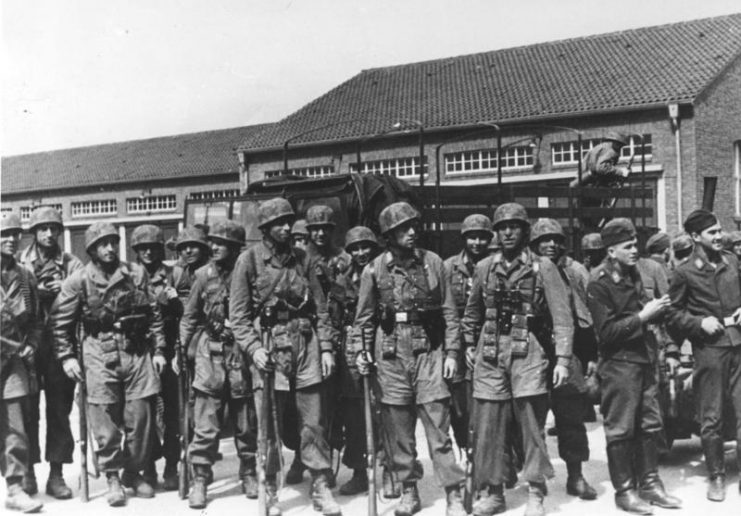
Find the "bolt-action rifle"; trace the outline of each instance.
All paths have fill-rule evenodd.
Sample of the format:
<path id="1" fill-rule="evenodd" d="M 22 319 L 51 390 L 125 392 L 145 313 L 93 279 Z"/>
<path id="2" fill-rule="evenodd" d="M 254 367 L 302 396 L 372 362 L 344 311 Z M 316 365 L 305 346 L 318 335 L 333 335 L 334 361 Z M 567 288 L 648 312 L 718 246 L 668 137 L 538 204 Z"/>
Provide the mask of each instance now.
<path id="1" fill-rule="evenodd" d="M 364 413 L 366 436 L 366 452 L 368 484 L 369 491 L 368 500 L 368 516 L 377 516 L 376 457 L 375 442 L 373 428 L 373 416 L 371 392 L 371 379 L 370 375 L 363 375 L 363 382 L 364 408 Z M 373 362 L 372 356 L 367 347 L 365 336 L 365 332 L 361 327 L 360 331 L 362 346 L 361 352 L 366 360 L 372 364 Z"/>
<path id="2" fill-rule="evenodd" d="M 190 373 L 186 358 L 187 352 L 179 338 L 176 344 L 176 358 L 178 370 L 178 406 L 180 417 L 179 441 L 180 451 L 180 459 L 178 475 L 178 493 L 181 499 L 186 499 L 189 488 L 189 480 L 190 471 L 188 457 L 188 449 L 190 430 L 189 391 L 190 387 Z"/>

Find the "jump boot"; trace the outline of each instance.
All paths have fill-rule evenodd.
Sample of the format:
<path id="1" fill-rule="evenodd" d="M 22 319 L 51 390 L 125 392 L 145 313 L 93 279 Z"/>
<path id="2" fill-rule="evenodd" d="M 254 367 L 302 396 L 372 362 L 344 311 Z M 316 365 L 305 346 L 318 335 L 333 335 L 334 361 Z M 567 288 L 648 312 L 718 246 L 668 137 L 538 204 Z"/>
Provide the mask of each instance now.
<path id="1" fill-rule="evenodd" d="M 368 491 L 368 481 L 367 470 L 360 468 L 362 469 L 355 469 L 352 477 L 349 481 L 340 487 L 339 494 L 346 496 L 350 496 Z"/>
<path id="2" fill-rule="evenodd" d="M 144 480 L 154 491 L 158 486 L 158 477 L 155 462 L 151 459 L 146 465 L 141 475 Z"/>
<path id="3" fill-rule="evenodd" d="M 254 455 L 250 457 L 242 458 L 240 462 L 239 473 L 242 491 L 248 499 L 258 499 L 258 483 L 256 474 L 255 459 Z"/>
<path id="4" fill-rule="evenodd" d="M 179 489 L 178 466 L 177 462 L 166 461 L 166 463 L 163 475 L 163 489 L 166 491 L 173 491 Z"/>
<path id="5" fill-rule="evenodd" d="M 28 470 L 23 477 L 22 484 L 22 489 L 29 495 L 34 495 L 38 493 L 38 489 L 37 478 L 36 480 L 34 465 L 32 464 L 28 466 Z"/>
<path id="6" fill-rule="evenodd" d="M 652 506 L 640 498 L 636 490 L 635 479 L 633 468 L 633 460 L 635 449 L 634 440 L 624 440 L 607 444 L 608 467 L 611 480 L 615 491 L 615 503 L 617 508 L 634 514 L 647 515 L 653 514 Z"/>
<path id="7" fill-rule="evenodd" d="M 117 471 L 110 472 L 107 472 L 107 483 L 108 487 L 106 495 L 106 500 L 109 506 L 114 507 L 119 507 L 126 504 L 126 495 L 120 481 L 119 475 Z"/>
<path id="8" fill-rule="evenodd" d="M 636 461 L 640 481 L 639 490 L 639 497 L 652 504 L 664 508 L 670 509 L 681 508 L 682 503 L 680 499 L 666 493 L 663 483 L 660 478 L 658 472 L 658 449 L 653 435 L 643 435 L 640 439 L 640 448 L 639 452 L 636 456 Z"/>
<path id="9" fill-rule="evenodd" d="M 506 511 L 506 504 L 504 494 L 504 490 L 502 485 L 483 486 L 479 491 L 477 500 L 473 503 L 472 512 L 473 516 L 492 516 Z"/>
<path id="10" fill-rule="evenodd" d="M 523 516 L 545 516 L 545 510 L 543 505 L 547 490 L 545 483 L 534 482 L 530 482 L 528 490 L 528 499 L 525 511 Z"/>
<path id="11" fill-rule="evenodd" d="M 22 480 L 18 477 L 18 482 L 8 483 L 5 504 L 6 509 L 18 511 L 25 513 L 34 513 L 40 511 L 43 506 L 43 503 L 30 497 L 23 489 Z"/>
<path id="12" fill-rule="evenodd" d="M 382 475 L 383 487 L 383 494 L 384 498 L 389 499 L 395 499 L 401 497 L 401 492 L 399 488 L 399 483 L 395 482 L 391 472 L 388 468 L 384 467 Z"/>
<path id="13" fill-rule="evenodd" d="M 266 477 L 266 507 L 268 512 L 268 516 L 282 516 L 282 512 L 278 505 L 278 495 L 277 484 L 275 476 Z"/>
<path id="14" fill-rule="evenodd" d="M 60 500 L 72 498 L 73 492 L 65 483 L 62 473 L 62 463 L 52 462 L 50 465 L 50 471 L 46 486 L 46 494 Z"/>
<path id="15" fill-rule="evenodd" d="M 293 485 L 301 483 L 303 480 L 303 473 L 306 469 L 306 467 L 301 461 L 300 456 L 300 452 L 297 450 L 285 478 L 285 483 L 288 485 Z"/>
<path id="16" fill-rule="evenodd" d="M 154 497 L 154 490 L 152 486 L 139 472 L 133 471 L 128 471 L 124 470 L 121 480 L 121 484 L 126 487 L 134 490 L 135 496 L 142 498 L 150 498 Z"/>
<path id="17" fill-rule="evenodd" d="M 395 516 L 411 516 L 421 510 L 421 502 L 418 491 L 416 482 L 405 482 L 402 488 L 401 499 L 394 512 Z"/>
<path id="18" fill-rule="evenodd" d="M 188 497 L 188 504 L 191 509 L 202 509 L 206 507 L 207 503 L 207 483 L 210 467 L 205 465 L 194 465 L 193 468 L 194 475 L 191 484 L 191 488 Z"/>
<path id="19" fill-rule="evenodd" d="M 341 516 L 341 508 L 334 499 L 329 486 L 327 471 L 312 471 L 312 477 L 313 479 L 310 493 L 313 504 L 314 510 L 322 513 L 323 516 Z"/>
<path id="20" fill-rule="evenodd" d="M 464 507 L 463 497 L 460 485 L 455 485 L 445 487 L 446 493 L 446 516 L 467 516 L 468 513 Z"/>
<path id="21" fill-rule="evenodd" d="M 597 497 L 597 493 L 595 489 L 588 484 L 582 473 L 582 462 L 569 462 L 567 465 L 568 476 L 566 486 L 567 494 L 578 497 L 583 500 L 595 500 Z"/>
<path id="22" fill-rule="evenodd" d="M 718 438 L 712 438 L 710 439 L 703 439 L 702 443 L 708 475 L 707 500 L 720 502 L 724 501 L 726 492 L 726 482 L 724 448 L 722 439 Z"/>

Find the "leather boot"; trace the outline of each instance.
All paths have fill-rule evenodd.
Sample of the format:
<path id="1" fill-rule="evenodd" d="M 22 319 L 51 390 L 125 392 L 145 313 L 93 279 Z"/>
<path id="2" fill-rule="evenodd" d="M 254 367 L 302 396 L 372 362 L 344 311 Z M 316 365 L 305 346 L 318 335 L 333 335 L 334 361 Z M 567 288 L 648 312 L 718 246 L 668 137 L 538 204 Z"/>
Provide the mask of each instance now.
<path id="1" fill-rule="evenodd" d="M 472 510 L 473 516 L 492 516 L 506 511 L 506 504 L 502 484 L 495 486 L 485 486 L 479 491 L 477 500 L 473 503 Z"/>
<path id="2" fill-rule="evenodd" d="M 640 439 L 640 449 L 636 456 L 636 462 L 638 469 L 637 473 L 640 480 L 639 495 L 643 500 L 647 501 L 653 505 L 668 509 L 681 508 L 681 500 L 667 493 L 661 480 L 658 473 L 658 449 L 656 445 L 655 437 L 651 435 L 643 435 Z"/>
<path id="3" fill-rule="evenodd" d="M 277 484 L 275 476 L 266 478 L 266 507 L 268 512 L 268 516 L 282 516 L 282 512 L 278 505 L 278 495 Z"/>
<path id="4" fill-rule="evenodd" d="M 46 486 L 46 494 L 60 500 L 72 498 L 72 491 L 66 484 L 62 475 L 62 463 L 50 463 L 50 471 Z"/>
<path id="5" fill-rule="evenodd" d="M 154 461 L 149 461 L 146 465 L 141 475 L 144 480 L 154 491 L 158 486 L 158 477 L 156 467 Z"/>
<path id="6" fill-rule="evenodd" d="M 40 511 L 43 506 L 43 502 L 31 498 L 24 490 L 21 482 L 16 482 L 8 485 L 6 494 L 5 507 L 10 510 L 19 511 L 25 513 L 34 513 Z"/>
<path id="7" fill-rule="evenodd" d="M 384 498 L 389 499 L 395 499 L 401 497 L 401 492 L 399 488 L 399 483 L 394 481 L 394 478 L 390 470 L 385 467 L 384 466 L 382 475 L 383 485 L 383 494 Z"/>
<path id="8" fill-rule="evenodd" d="M 328 477 L 328 472 L 324 471 L 312 472 L 312 486 L 310 491 L 313 504 L 314 510 L 320 512 L 325 516 L 341 516 L 341 508 L 334 499 L 329 486 Z"/>
<path id="9" fill-rule="evenodd" d="M 607 444 L 608 467 L 611 480 L 615 491 L 615 504 L 618 509 L 635 514 L 648 515 L 653 514 L 652 506 L 640 498 L 636 490 L 635 479 L 633 468 L 633 459 L 635 451 L 635 444 L 631 439 Z"/>
<path id="10" fill-rule="evenodd" d="M 723 442 L 721 438 L 713 438 L 711 439 L 704 439 L 702 443 L 708 475 L 707 500 L 720 502 L 724 501 L 726 492 L 725 479 L 725 462 Z"/>
<path id="11" fill-rule="evenodd" d="M 38 489 L 37 478 L 36 480 L 34 465 L 30 465 L 27 472 L 24 476 L 22 482 L 22 488 L 24 492 L 29 495 L 34 495 L 38 493 Z"/>
<path id="12" fill-rule="evenodd" d="M 411 516 L 421 510 L 421 502 L 416 483 L 412 482 L 407 483 L 405 482 L 402 488 L 401 499 L 394 511 L 395 516 Z"/>
<path id="13" fill-rule="evenodd" d="M 524 516 L 545 516 L 545 511 L 543 503 L 547 490 L 544 483 L 529 482 L 528 499 L 525 511 Z"/>
<path id="14" fill-rule="evenodd" d="M 463 496 L 461 492 L 461 487 L 457 485 L 446 487 L 446 516 L 467 516 L 468 513 L 464 507 L 463 500 Z"/>
<path id="15" fill-rule="evenodd" d="M 367 471 L 364 469 L 355 469 L 352 478 L 346 483 L 339 488 L 339 493 L 344 496 L 350 496 L 368 491 L 368 482 Z"/>
<path id="16" fill-rule="evenodd" d="M 126 496 L 119 477 L 118 472 L 107 472 L 107 481 L 108 489 L 106 495 L 106 500 L 109 506 L 114 507 L 119 507 L 126 504 Z"/>
<path id="17" fill-rule="evenodd" d="M 136 496 L 142 498 L 150 498 L 154 497 L 154 488 L 146 481 L 142 475 L 135 471 L 124 471 L 123 475 L 121 479 L 121 484 L 125 487 L 133 489 Z"/>
<path id="18" fill-rule="evenodd" d="M 300 453 L 297 451 L 294 456 L 294 458 L 288 471 L 285 478 L 286 485 L 293 485 L 301 483 L 303 480 L 303 473 L 306 469 L 305 465 L 301 462 L 300 457 Z"/>
<path id="19" fill-rule="evenodd" d="M 166 462 L 166 463 L 163 475 L 163 489 L 166 491 L 173 491 L 179 489 L 178 467 L 177 463 L 170 462 Z"/>
<path id="20" fill-rule="evenodd" d="M 582 462 L 575 462 L 573 463 L 567 463 L 568 479 L 567 477 L 566 488 L 567 494 L 578 497 L 583 500 L 595 500 L 597 497 L 597 492 L 592 486 L 588 484 L 582 473 Z"/>
<path id="21" fill-rule="evenodd" d="M 188 504 L 191 509 L 202 509 L 206 507 L 207 503 L 207 480 L 209 467 L 202 465 L 193 465 L 194 477 L 192 480 L 191 487 L 188 497 Z"/>
<path id="22" fill-rule="evenodd" d="M 240 462 L 239 473 L 241 483 L 242 491 L 248 499 L 258 499 L 258 484 L 255 466 L 255 458 L 254 457 L 242 458 Z"/>

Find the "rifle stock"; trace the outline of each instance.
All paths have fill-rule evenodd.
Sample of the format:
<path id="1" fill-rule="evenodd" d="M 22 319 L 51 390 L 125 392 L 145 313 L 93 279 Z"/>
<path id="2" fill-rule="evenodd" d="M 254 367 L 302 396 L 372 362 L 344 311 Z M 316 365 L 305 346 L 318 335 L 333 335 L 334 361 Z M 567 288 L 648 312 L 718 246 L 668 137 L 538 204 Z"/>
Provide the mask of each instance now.
<path id="1" fill-rule="evenodd" d="M 181 499 L 185 499 L 188 496 L 190 471 L 188 457 L 188 448 L 190 429 L 190 420 L 189 399 L 190 377 L 188 366 L 185 357 L 186 350 L 183 347 L 182 343 L 179 338 L 177 342 L 176 358 L 179 370 L 178 379 L 178 405 L 180 417 L 179 445 L 181 450 L 178 476 L 178 494 Z"/>

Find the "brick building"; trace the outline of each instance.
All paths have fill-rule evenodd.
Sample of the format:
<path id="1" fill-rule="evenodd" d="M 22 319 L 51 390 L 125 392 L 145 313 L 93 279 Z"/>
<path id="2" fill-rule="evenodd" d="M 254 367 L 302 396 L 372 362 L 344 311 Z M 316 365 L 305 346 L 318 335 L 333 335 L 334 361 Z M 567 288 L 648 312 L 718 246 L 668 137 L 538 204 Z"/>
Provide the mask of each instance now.
<path id="1" fill-rule="evenodd" d="M 167 238 L 174 236 L 182 227 L 185 199 L 210 199 L 237 195 L 242 189 L 240 183 L 240 162 L 236 151 L 239 144 L 254 133 L 266 129 L 266 124 L 245 127 L 21 155 L 2 157 L 2 210 L 19 212 L 23 223 L 27 223 L 34 206 L 53 205 L 62 211 L 65 220 L 64 247 L 83 259 L 87 258 L 84 247 L 84 231 L 93 221 L 107 219 L 119 227 L 121 237 L 121 257 L 131 256 L 127 239 L 134 227 L 145 222 L 161 225 Z"/>
<path id="2" fill-rule="evenodd" d="M 741 14 L 724 16 L 402 65 L 365 70 L 285 118 L 246 139 L 240 147 L 245 175 L 255 180 L 287 173 L 315 176 L 355 171 L 386 173 L 416 181 L 421 154 L 427 181 L 473 186 L 497 182 L 497 137 L 501 137 L 503 183 L 565 185 L 577 175 L 577 131 L 581 132 L 583 153 L 612 130 L 632 134 L 630 145 L 623 149 L 623 161 L 634 155 L 633 171 L 640 170 L 643 147 L 646 183 L 654 188 L 655 217 L 647 223 L 675 232 L 684 217 L 707 199 L 729 229 L 741 211 Z M 557 199 L 538 199 L 539 206 L 555 203 Z"/>

